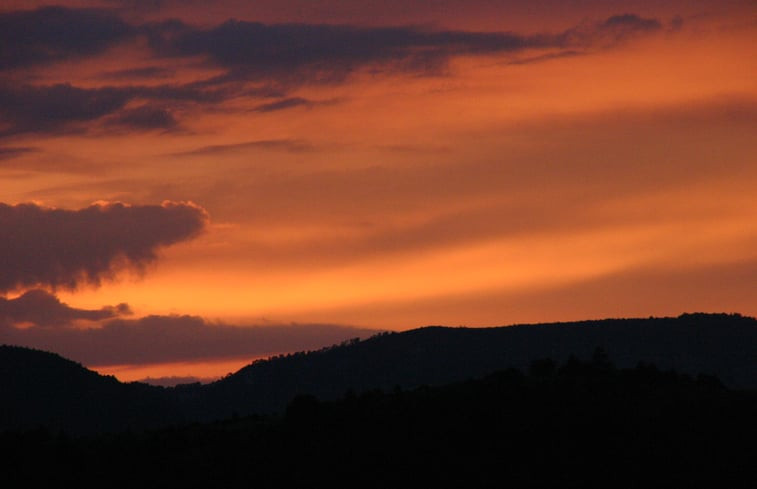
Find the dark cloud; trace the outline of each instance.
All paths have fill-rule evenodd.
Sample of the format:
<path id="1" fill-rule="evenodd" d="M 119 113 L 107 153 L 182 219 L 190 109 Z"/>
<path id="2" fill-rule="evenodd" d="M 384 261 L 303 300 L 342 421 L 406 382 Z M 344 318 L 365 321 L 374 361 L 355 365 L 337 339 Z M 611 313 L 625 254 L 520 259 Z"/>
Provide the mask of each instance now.
<path id="1" fill-rule="evenodd" d="M 658 19 L 641 17 L 635 14 L 624 14 L 611 16 L 601 23 L 585 22 L 554 37 L 554 42 L 562 47 L 590 47 L 590 48 L 611 46 L 634 38 L 655 33 L 663 30 L 663 25 Z M 678 29 L 683 22 L 678 22 Z"/>
<path id="2" fill-rule="evenodd" d="M 69 84 L 61 84 L 42 86 L 13 86 L 6 84 L 0 86 L 0 123 L 4 123 L 5 129 L 0 129 L 0 135 L 5 135 L 24 132 L 37 132 L 55 129 L 70 123 L 91 121 L 122 108 L 134 95 L 133 90 L 129 90 L 109 87 L 89 89 L 75 87 Z"/>
<path id="3" fill-rule="evenodd" d="M 524 35 L 506 32 L 431 31 L 415 27 L 360 27 L 345 25 L 307 24 L 269 24 L 230 20 L 212 29 L 196 29 L 177 21 L 153 25 L 148 29 L 151 47 L 164 56 L 184 56 L 205 55 L 218 64 L 229 69 L 228 73 L 215 81 L 275 79 L 283 83 L 295 83 L 340 81 L 355 70 L 365 68 L 427 73 L 438 73 L 452 56 L 510 53 L 536 48 L 561 48 L 565 57 L 577 47 L 604 46 L 661 30 L 663 26 L 659 20 L 631 14 L 614 15 L 601 22 L 587 22 L 559 34 Z"/>
<path id="4" fill-rule="evenodd" d="M 290 97 L 292 98 L 287 98 L 274 102 L 258 105 L 252 110 L 259 112 L 270 112 L 288 109 L 290 108 L 303 106 L 308 107 L 312 106 L 314 102 L 304 98 L 298 97 Z"/>
<path id="5" fill-rule="evenodd" d="M 125 126 L 129 128 L 146 130 L 159 129 L 167 130 L 176 128 L 178 124 L 176 120 L 170 112 L 164 108 L 144 105 L 136 108 L 122 111 L 108 121 L 111 124 Z"/>
<path id="6" fill-rule="evenodd" d="M 31 147 L 0 147 L 0 160 L 15 158 L 24 154 L 37 151 L 36 149 Z"/>
<path id="7" fill-rule="evenodd" d="M 603 29 L 613 30 L 619 32 L 628 32 L 653 31 L 661 29 L 662 25 L 658 20 L 654 19 L 643 18 L 634 14 L 623 14 L 611 16 L 599 26 Z"/>
<path id="8" fill-rule="evenodd" d="M 510 61 L 506 64 L 516 65 L 531 64 L 556 59 L 573 57 L 585 55 L 586 53 L 574 50 L 561 50 L 561 51 L 523 58 L 518 58 Z"/>
<path id="9" fill-rule="evenodd" d="M 157 12 L 169 7 L 186 7 L 192 5 L 205 5 L 205 0 L 102 0 L 107 4 L 112 5 L 116 8 L 120 9 L 126 13 L 137 12 Z"/>
<path id="10" fill-rule="evenodd" d="M 395 27 L 375 28 L 338 25 L 286 24 L 269 25 L 253 22 L 231 20 L 211 29 L 194 29 L 174 24 L 155 26 L 150 37 L 152 47 L 164 56 L 207 55 L 216 62 L 231 69 L 230 78 L 245 77 L 251 79 L 275 78 L 290 81 L 332 81 L 341 79 L 355 69 L 376 64 L 388 64 L 405 71 L 426 71 L 430 68 L 436 68 L 452 55 L 496 53 L 540 46 L 543 40 L 539 37 L 531 38 L 508 33 L 486 33 L 455 31 L 427 31 L 410 27 Z"/>
<path id="11" fill-rule="evenodd" d="M 244 327 L 210 323 L 197 316 L 148 316 L 135 320 L 117 319 L 108 321 L 98 328 L 45 328 L 37 326 L 22 328 L 0 323 L 0 329 L 7 343 L 54 351 L 64 356 L 88 365 L 143 364 L 212 359 L 248 357 L 252 358 L 275 353 L 316 349 L 352 338 L 369 336 L 377 331 L 325 324 L 276 324 Z"/>
<path id="12" fill-rule="evenodd" d="M 206 103 L 217 103 L 240 94 L 236 91 L 215 87 L 213 82 L 197 82 L 186 84 L 170 84 L 154 86 L 134 86 L 125 88 L 128 92 L 136 96 L 158 100 L 167 101 L 176 101 Z M 257 94 L 252 93 L 253 96 Z"/>
<path id="13" fill-rule="evenodd" d="M 204 103 L 218 102 L 232 96 L 221 89 L 201 88 L 191 85 L 127 86 L 116 87 L 82 88 L 66 84 L 44 85 L 22 85 L 0 84 L 0 137 L 23 133 L 54 132 L 76 128 L 78 124 L 95 121 L 123 110 L 127 103 L 137 98 L 154 100 L 166 103 L 173 102 Z M 141 128 L 170 127 L 176 123 L 172 115 L 163 108 L 145 105 L 127 110 L 116 116 L 114 120 L 123 124 Z"/>
<path id="14" fill-rule="evenodd" d="M 214 145 L 206 146 L 185 152 L 173 153 L 172 156 L 199 156 L 231 153 L 243 151 L 256 150 L 284 151 L 291 152 L 300 152 L 313 150 L 313 146 L 306 141 L 291 139 L 274 139 L 270 140 L 259 140 L 240 143 L 221 145 Z"/>
<path id="15" fill-rule="evenodd" d="M 236 97 L 283 97 L 279 100 L 258 105 L 253 111 L 267 112 L 322 103 L 289 96 L 293 87 L 304 84 L 342 81 L 357 70 L 434 74 L 443 73 L 452 57 L 462 55 L 515 55 L 528 50 L 529 57 L 515 62 L 524 63 L 574 55 L 661 30 L 661 21 L 632 14 L 614 15 L 601 22 L 587 22 L 561 33 L 526 35 L 503 32 L 475 32 L 448 30 L 431 30 L 414 27 L 366 27 L 319 24 L 269 24 L 232 20 L 211 28 L 198 28 L 176 20 L 131 25 L 105 10 L 78 10 L 53 7 L 29 11 L 8 12 L 0 15 L 0 68 L 50 62 L 74 56 L 97 54 L 114 43 L 131 36 L 144 36 L 155 55 L 165 57 L 201 56 L 226 70 L 219 75 L 185 84 L 107 86 L 95 88 L 82 88 L 69 84 L 35 85 L 0 82 L 0 137 L 21 133 L 81 130 L 89 124 L 106 116 L 113 116 L 110 121 L 139 129 L 172 128 L 178 123 L 165 108 L 153 108 L 153 104 L 182 103 L 215 104 Z M 172 75 L 173 71 L 153 65 L 108 72 L 102 75 L 105 79 L 157 79 Z M 135 100 L 149 105 L 124 111 L 127 104 Z M 539 55 L 539 50 L 558 51 Z"/>
<path id="16" fill-rule="evenodd" d="M 54 295 L 44 290 L 34 289 L 26 292 L 22 295 L 13 299 L 0 298 L 0 321 L 4 321 L 10 324 L 30 324 L 42 327 L 54 326 L 58 327 L 71 325 L 74 321 L 79 320 L 97 321 L 114 318 L 121 315 L 126 315 L 131 313 L 129 306 L 124 303 L 114 306 L 106 306 L 100 309 L 92 310 L 73 308 L 62 302 Z"/>
<path id="17" fill-rule="evenodd" d="M 659 20 L 651 18 L 644 18 L 634 14 L 623 14 L 609 17 L 607 20 L 600 24 L 593 35 L 593 37 L 603 40 L 608 39 L 615 42 L 622 42 L 639 36 L 663 30 L 662 24 Z"/>
<path id="18" fill-rule="evenodd" d="M 175 70 L 165 68 L 156 66 L 149 66 L 147 67 L 135 68 L 119 70 L 109 71 L 102 73 L 99 77 L 103 79 L 112 80 L 135 79 L 150 79 L 169 78 L 175 75 Z"/>
<path id="19" fill-rule="evenodd" d="M 569 49 L 590 44 L 616 42 L 663 29 L 660 21 L 630 13 L 612 16 L 601 22 L 587 22 L 561 33 L 529 35 L 506 32 L 480 32 L 449 30 L 432 30 L 415 27 L 367 27 L 363 26 L 301 23 L 277 24 L 230 20 L 211 28 L 198 28 L 175 19 L 129 25 L 112 11 L 104 10 L 48 7 L 30 11 L 17 11 L 0 14 L 0 68 L 56 61 L 72 56 L 97 54 L 118 41 L 135 36 L 144 36 L 157 55 L 168 57 L 181 57 L 203 55 L 228 70 L 226 74 L 207 81 L 212 86 L 234 81 L 273 80 L 286 84 L 325 81 L 338 81 L 358 69 L 435 73 L 444 68 L 451 57 L 459 55 L 511 53 L 532 48 L 556 48 Z M 156 65 L 109 72 L 103 75 L 107 78 L 158 78 L 174 73 Z M 671 26 L 680 28 L 680 18 L 675 18 Z"/>
<path id="20" fill-rule="evenodd" d="M 73 288 L 81 284 L 98 284 L 102 279 L 113 277 L 116 272 L 125 268 L 139 270 L 156 259 L 156 249 L 192 238 L 203 230 L 207 220 L 207 214 L 202 208 L 190 203 L 165 202 L 161 205 L 132 206 L 120 203 L 94 204 L 81 210 L 69 210 L 41 207 L 34 204 L 0 205 L 0 227 L 3 231 L 3 238 L 0 242 L 0 291 L 41 286 Z"/>
<path id="21" fill-rule="evenodd" d="M 134 28 L 112 13 L 104 10 L 88 9 L 70 9 L 56 6 L 27 11 L 16 11 L 0 13 L 0 71 L 18 67 L 64 60 L 74 56 L 81 56 L 97 54 L 119 41 L 131 36 L 135 33 Z"/>

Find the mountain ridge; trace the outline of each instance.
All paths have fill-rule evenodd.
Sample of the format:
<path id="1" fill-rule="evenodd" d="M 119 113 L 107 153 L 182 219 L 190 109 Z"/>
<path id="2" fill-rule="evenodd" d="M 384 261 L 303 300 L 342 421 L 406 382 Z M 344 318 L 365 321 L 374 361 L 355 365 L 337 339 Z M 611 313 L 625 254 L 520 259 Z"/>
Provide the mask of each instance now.
<path id="1" fill-rule="evenodd" d="M 479 328 L 430 326 L 401 332 L 379 334 L 365 340 L 350 342 L 313 352 L 291 354 L 254 362 L 228 377 L 206 386 L 206 392 L 223 399 L 222 405 L 230 407 L 221 416 L 227 416 L 253 406 L 258 412 L 280 411 L 294 395 L 309 393 L 323 399 L 336 399 L 348 390 L 410 388 L 426 384 L 439 384 L 479 377 L 495 370 L 510 368 L 525 369 L 535 360 L 548 358 L 560 363 L 572 356 L 587 360 L 598 347 L 606 351 L 611 360 L 620 367 L 633 367 L 642 362 L 692 375 L 701 373 L 716 376 L 730 388 L 757 388 L 757 320 L 740 314 L 687 313 L 677 317 L 612 319 Z"/>
<path id="2" fill-rule="evenodd" d="M 535 361 L 548 358 L 561 364 L 571 357 L 587 359 L 600 347 L 618 367 L 635 367 L 639 362 L 691 375 L 704 374 L 718 377 L 728 388 L 757 390 L 757 319 L 737 314 L 689 313 L 677 317 L 613 319 L 480 328 L 430 326 L 401 332 L 381 333 L 364 340 L 350 340 L 314 351 L 293 353 L 256 361 L 225 378 L 206 385 L 194 384 L 165 388 L 136 383 L 124 384 L 55 355 L 28 349 L 25 362 L 10 361 L 8 352 L 23 353 L 24 348 L 0 346 L 0 385 L 4 403 L 0 413 L 0 429 L 27 428 L 44 425 L 77 432 L 135 429 L 191 421 L 205 421 L 258 413 L 280 413 L 296 395 L 309 394 L 324 401 L 340 398 L 346 393 L 445 384 L 480 377 L 504 368 L 527 369 Z"/>

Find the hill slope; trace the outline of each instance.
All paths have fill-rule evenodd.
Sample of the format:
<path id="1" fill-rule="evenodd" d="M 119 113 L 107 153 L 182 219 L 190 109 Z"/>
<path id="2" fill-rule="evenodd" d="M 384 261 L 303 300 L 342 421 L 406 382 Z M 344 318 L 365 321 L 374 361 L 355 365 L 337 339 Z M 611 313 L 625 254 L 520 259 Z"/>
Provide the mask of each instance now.
<path id="1" fill-rule="evenodd" d="M 124 384 L 112 377 L 102 376 L 56 354 L 25 348 L 2 345 L 0 349 L 0 429 L 29 429 L 41 426 L 79 433 L 95 433 L 169 424 L 182 418 L 162 389 L 137 383 Z"/>

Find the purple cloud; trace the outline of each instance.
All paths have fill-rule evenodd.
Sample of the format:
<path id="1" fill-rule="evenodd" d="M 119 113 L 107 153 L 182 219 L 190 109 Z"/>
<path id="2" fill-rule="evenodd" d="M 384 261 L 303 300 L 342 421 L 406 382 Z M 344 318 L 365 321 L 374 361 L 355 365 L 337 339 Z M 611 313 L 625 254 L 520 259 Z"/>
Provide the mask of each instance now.
<path id="1" fill-rule="evenodd" d="M 140 269 L 157 258 L 157 249 L 196 237 L 204 228 L 209 217 L 205 210 L 192 203 L 166 201 L 161 205 L 147 205 L 133 206 L 121 203 L 98 203 L 79 210 L 70 210 L 42 207 L 36 204 L 0 205 L 0 227 L 3 231 L 3 238 L 0 242 L 0 292 L 35 287 L 59 287 L 73 289 L 82 284 L 99 284 L 102 279 L 111 278 L 121 269 Z"/>
<path id="2" fill-rule="evenodd" d="M 32 289 L 13 299 L 0 298 L 0 321 L 4 321 L 10 324 L 29 324 L 42 327 L 61 326 L 67 326 L 78 320 L 97 321 L 115 318 L 119 316 L 131 314 L 131 310 L 128 304 L 122 303 L 115 306 L 107 306 L 93 310 L 73 308 L 62 302 L 54 295 L 46 291 L 38 289 Z"/>

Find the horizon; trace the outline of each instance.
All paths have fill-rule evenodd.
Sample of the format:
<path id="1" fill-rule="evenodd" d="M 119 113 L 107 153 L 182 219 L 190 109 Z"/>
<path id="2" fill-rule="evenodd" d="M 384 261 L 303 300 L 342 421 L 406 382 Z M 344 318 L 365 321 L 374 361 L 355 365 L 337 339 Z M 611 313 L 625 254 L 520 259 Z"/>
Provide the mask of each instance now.
<path id="1" fill-rule="evenodd" d="M 757 144 L 756 11 L 751 1 L 590 1 L 571 4 L 555 0 L 489 2 L 485 0 L 394 1 L 287 1 L 139 2 L 128 0 L 8 1 L 0 9 L 0 274 L 0 341 L 54 351 L 100 372 L 124 377 L 220 377 L 247 359 L 318 348 L 384 330 L 403 331 L 433 324 L 474 327 L 580 321 L 590 318 L 677 316 L 687 311 L 757 315 L 754 291 L 757 280 Z"/>
<path id="2" fill-rule="evenodd" d="M 502 325 L 476 326 L 427 325 L 403 331 L 383 330 L 376 330 L 369 336 L 358 337 L 314 348 L 300 350 L 282 351 L 271 354 L 252 357 L 243 357 L 222 362 L 209 362 L 211 375 L 206 377 L 198 377 L 190 374 L 197 370 L 197 362 L 180 362 L 146 366 L 120 365 L 110 366 L 104 369 L 96 368 L 88 368 L 101 375 L 114 377 L 121 383 L 137 382 L 164 387 L 173 387 L 183 384 L 208 384 L 236 374 L 242 370 L 259 362 L 267 362 L 294 354 L 304 353 L 308 354 L 317 353 L 352 344 L 355 339 L 361 342 L 392 333 L 404 333 L 428 329 L 448 329 L 453 330 L 468 329 L 479 330 L 511 328 L 527 328 L 541 326 L 568 326 L 583 325 L 587 323 L 630 322 L 661 320 L 679 320 L 706 317 L 711 319 L 722 318 L 756 320 L 757 318 L 736 312 L 707 313 L 695 311 L 682 313 L 677 316 L 622 317 L 592 318 L 576 321 L 562 321 L 542 323 L 518 323 Z M 0 346 L 15 348 L 26 348 L 46 353 L 52 353 L 66 360 L 76 361 L 58 353 L 38 348 L 2 343 Z M 75 362 L 86 368 L 81 362 Z"/>

